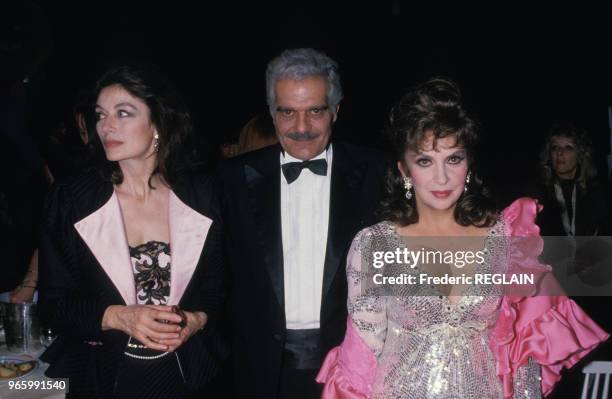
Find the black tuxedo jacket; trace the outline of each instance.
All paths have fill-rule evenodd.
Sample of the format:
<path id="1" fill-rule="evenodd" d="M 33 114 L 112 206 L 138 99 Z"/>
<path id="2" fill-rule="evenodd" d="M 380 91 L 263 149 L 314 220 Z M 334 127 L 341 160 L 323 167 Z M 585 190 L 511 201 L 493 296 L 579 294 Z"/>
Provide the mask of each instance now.
<path id="1" fill-rule="evenodd" d="M 58 378 L 70 378 L 71 387 L 94 390 L 100 398 L 110 397 L 124 358 L 123 354 L 128 338 L 123 332 L 114 330 L 101 331 L 101 322 L 105 309 L 111 305 L 124 305 L 131 300 L 125 294 L 127 286 L 134 290 L 134 281 L 128 254 L 126 258 L 123 252 L 128 242 L 119 234 L 118 244 L 107 246 L 112 251 L 100 251 L 96 242 L 85 241 L 81 230 L 77 230 L 84 219 L 90 221 L 89 229 L 107 240 L 118 239 L 109 235 L 122 222 L 117 200 L 113 209 L 113 185 L 99 178 L 94 172 L 55 185 L 48 197 L 41 231 L 40 252 L 40 285 L 39 312 L 42 320 L 58 332 L 58 337 L 42 357 L 50 365 L 46 375 Z M 170 210 L 172 273 L 180 269 L 176 262 L 189 263 L 190 272 L 184 280 L 186 284 L 175 296 L 180 307 L 186 310 L 207 312 L 209 318 L 207 325 L 177 350 L 188 386 L 194 390 L 199 389 L 211 378 L 229 350 L 218 332 L 217 325 L 226 291 L 221 246 L 221 231 L 216 208 L 213 201 L 212 178 L 185 176 L 173 190 L 176 213 L 181 225 L 173 231 L 174 213 Z M 185 248 L 185 243 L 200 240 L 192 257 L 187 260 L 174 252 L 178 248 Z M 194 217 L 206 223 L 208 233 L 182 228 Z M 108 262 L 117 262 L 114 272 L 125 273 L 119 280 L 109 270 Z M 90 218 L 101 213 L 102 208 L 107 210 L 102 218 Z M 93 346 L 85 342 L 102 343 Z"/>
<path id="2" fill-rule="evenodd" d="M 230 332 L 233 345 L 234 396 L 274 399 L 277 394 L 286 331 L 285 327 L 283 257 L 281 230 L 280 144 L 228 160 L 218 171 L 221 188 L 221 215 L 226 241 L 226 256 L 231 283 L 229 306 Z M 345 333 L 347 292 L 345 269 L 345 258 L 352 239 L 360 229 L 376 222 L 375 211 L 379 204 L 384 186 L 384 175 L 389 164 L 379 152 L 348 144 L 334 143 L 330 192 L 329 222 L 321 301 L 319 350 L 321 358 L 333 347 L 340 343 Z"/>

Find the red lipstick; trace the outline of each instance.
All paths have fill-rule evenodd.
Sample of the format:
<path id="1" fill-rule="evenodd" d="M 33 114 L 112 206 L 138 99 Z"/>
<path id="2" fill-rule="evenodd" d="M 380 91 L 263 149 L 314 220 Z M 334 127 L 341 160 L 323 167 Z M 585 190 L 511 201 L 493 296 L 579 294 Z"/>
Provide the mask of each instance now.
<path id="1" fill-rule="evenodd" d="M 112 140 L 108 140 L 104 142 L 104 146 L 107 148 L 112 148 L 120 145 L 124 143 L 122 141 Z"/>
<path id="2" fill-rule="evenodd" d="M 446 198 L 453 192 L 450 190 L 445 190 L 443 191 L 431 191 L 432 194 L 437 198 L 444 199 L 442 198 Z"/>

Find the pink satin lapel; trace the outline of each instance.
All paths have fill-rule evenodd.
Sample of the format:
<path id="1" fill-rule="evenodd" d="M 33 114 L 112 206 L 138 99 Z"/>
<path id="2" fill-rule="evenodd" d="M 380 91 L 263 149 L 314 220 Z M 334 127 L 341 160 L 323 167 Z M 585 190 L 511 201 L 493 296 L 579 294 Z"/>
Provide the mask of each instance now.
<path id="1" fill-rule="evenodd" d="M 126 305 L 136 304 L 135 283 L 129 253 L 128 245 L 119 203 L 117 196 L 114 192 L 109 201 L 96 211 L 73 225 L 76 229 L 117 289 L 120 293 Z M 169 204 L 171 263 L 171 287 L 168 305 L 178 304 L 197 266 L 212 220 L 185 205 L 174 193 L 170 191 Z"/>
<path id="2" fill-rule="evenodd" d="M 211 219 L 197 212 L 185 204 L 172 192 L 170 192 L 169 205 L 169 210 L 172 266 L 171 273 L 171 284 L 170 297 L 168 303 L 170 305 L 178 304 L 195 270 L 201 256 L 203 247 L 209 230 L 212 223 Z"/>
<path id="3" fill-rule="evenodd" d="M 131 265 L 127 240 L 118 199 L 114 191 L 112 196 L 101 208 L 78 222 L 74 226 L 95 257 L 120 293 L 126 305 L 136 304 L 134 276 Z"/>

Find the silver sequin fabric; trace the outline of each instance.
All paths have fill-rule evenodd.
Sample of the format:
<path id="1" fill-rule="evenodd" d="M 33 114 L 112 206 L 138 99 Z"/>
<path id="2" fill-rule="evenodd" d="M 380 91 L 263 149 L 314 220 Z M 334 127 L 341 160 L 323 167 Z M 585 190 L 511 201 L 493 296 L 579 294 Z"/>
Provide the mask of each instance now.
<path id="1" fill-rule="evenodd" d="M 496 361 L 489 347 L 489 332 L 496 322 L 502 296 L 500 289 L 491 285 L 473 285 L 467 287 L 460 299 L 452 301 L 434 286 L 401 286 L 394 289 L 393 295 L 382 295 L 380 291 L 367 284 L 379 270 L 371 267 L 371 252 L 376 251 L 391 251 L 406 245 L 406 238 L 398 236 L 390 222 L 382 222 L 361 231 L 354 240 L 347 266 L 349 289 L 349 313 L 360 335 L 376 356 L 378 364 L 371 398 L 380 399 L 444 399 L 457 398 L 468 399 L 503 398 L 501 381 L 496 374 Z M 486 255 L 485 262 L 477 266 L 477 273 L 489 273 L 502 266 L 507 252 L 504 239 L 504 226 L 501 218 L 490 230 L 484 242 Z M 540 379 L 540 367 L 532 361 L 520 368 L 514 377 L 514 398 L 541 398 Z M 407 268 L 408 273 L 419 273 L 419 266 L 413 269 Z M 387 273 L 395 273 L 388 268 Z"/>

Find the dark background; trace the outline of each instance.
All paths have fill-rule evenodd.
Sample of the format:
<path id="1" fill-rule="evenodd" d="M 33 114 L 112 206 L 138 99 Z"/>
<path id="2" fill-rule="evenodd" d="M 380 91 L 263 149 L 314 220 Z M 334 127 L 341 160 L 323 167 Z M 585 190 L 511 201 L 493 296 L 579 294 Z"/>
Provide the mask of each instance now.
<path id="1" fill-rule="evenodd" d="M 419 3 L 384 0 L 362 4 L 312 1 L 299 3 L 184 2 L 175 0 L 154 2 L 86 1 L 69 3 L 56 1 L 26 0 L 0 5 L 0 89 L 24 77 L 24 65 L 43 54 L 27 87 L 30 132 L 44 148 L 45 139 L 61 122 L 70 123 L 72 107 L 80 90 L 91 88 L 97 76 L 110 64 L 127 57 L 158 64 L 180 88 L 192 110 L 198 133 L 214 146 L 235 140 L 242 125 L 257 113 L 266 112 L 264 74 L 267 62 L 286 48 L 315 46 L 339 62 L 345 95 L 334 131 L 335 138 L 383 148 L 382 133 L 390 107 L 412 86 L 432 76 L 441 75 L 456 79 L 482 126 L 482 147 L 477 160 L 483 167 L 485 182 L 493 189 L 502 204 L 529 193 L 529 187 L 537 177 L 536 162 L 548 128 L 555 122 L 570 121 L 589 130 L 595 145 L 595 160 L 602 176 L 606 175 L 606 155 L 611 151 L 607 111 L 612 102 L 612 38 L 608 11 L 591 7 L 587 10 L 571 5 L 562 8 L 558 2 L 538 11 L 534 5 L 494 2 L 494 6 L 452 6 L 439 2 L 429 2 L 426 8 Z M 577 366 L 556 390 L 556 397 L 575 397 L 582 377 Z M 594 318 L 607 327 L 605 312 Z M 609 359 L 600 351 L 589 356 Z M 610 354 L 610 344 L 602 348 Z"/>
<path id="2" fill-rule="evenodd" d="M 345 95 L 335 129 L 336 138 L 382 147 L 382 132 L 389 109 L 409 87 L 436 74 L 457 80 L 483 128 L 483 149 L 478 156 L 489 184 L 508 200 L 522 194 L 526 182 L 535 176 L 537 158 L 547 129 L 553 122 L 570 121 L 590 131 L 596 148 L 595 158 L 603 176 L 610 146 L 607 107 L 612 104 L 612 64 L 609 57 L 612 36 L 604 10 L 553 7 L 541 10 L 499 4 L 494 8 L 451 7 L 442 3 L 430 3 L 426 9 L 407 2 L 383 0 L 366 4 L 319 2 L 255 4 L 164 1 L 159 4 L 115 1 L 68 3 L 28 1 L 4 14 L 10 22 L 35 19 L 28 35 L 50 43 L 49 55 L 37 73 L 32 96 L 37 123 L 36 134 L 42 135 L 70 110 L 78 89 L 91 87 L 95 79 L 106 66 L 125 56 L 159 64 L 183 92 L 193 113 L 199 133 L 217 144 L 235 140 L 242 125 L 258 112 L 266 112 L 264 74 L 267 62 L 286 48 L 307 46 L 320 49 L 339 62 Z"/>

